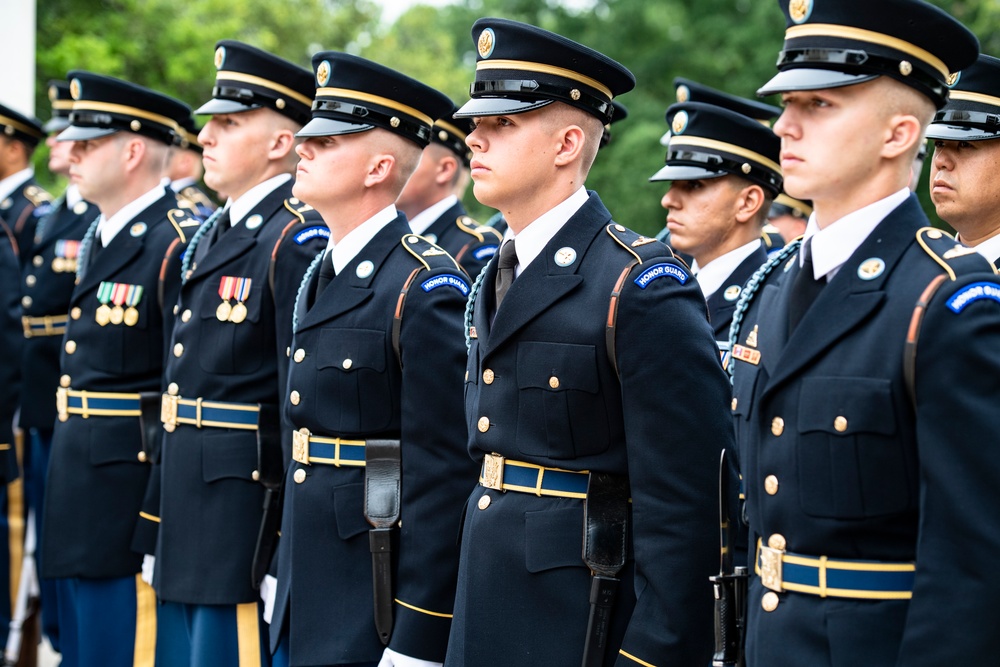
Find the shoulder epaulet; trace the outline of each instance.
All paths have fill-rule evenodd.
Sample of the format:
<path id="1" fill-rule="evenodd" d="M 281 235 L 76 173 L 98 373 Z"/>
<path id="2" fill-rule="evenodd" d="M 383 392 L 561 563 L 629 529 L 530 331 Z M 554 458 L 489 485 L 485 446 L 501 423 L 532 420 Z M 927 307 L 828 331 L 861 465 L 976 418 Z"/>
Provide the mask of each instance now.
<path id="1" fill-rule="evenodd" d="M 996 272 L 994 266 L 974 249 L 960 244 L 949 234 L 939 229 L 931 227 L 924 227 L 917 231 L 916 238 L 919 245 L 945 272 L 952 281 L 956 280 L 958 275 L 973 272 L 991 271 Z"/>
<path id="2" fill-rule="evenodd" d="M 315 210 L 310 205 L 306 204 L 297 198 L 294 197 L 284 200 L 284 207 L 296 217 L 304 224 L 307 222 L 304 213 Z"/>
<path id="3" fill-rule="evenodd" d="M 625 250 L 629 253 L 640 263 L 658 257 L 668 257 L 677 259 L 669 247 L 653 238 L 643 236 L 619 224 L 609 224 L 606 228 L 607 233 Z"/>
<path id="4" fill-rule="evenodd" d="M 170 209 L 167 215 L 169 221 L 175 230 L 182 243 L 188 242 L 188 235 L 192 227 L 196 228 L 202 224 L 200 220 L 190 214 L 190 212 L 180 208 Z"/>
<path id="5" fill-rule="evenodd" d="M 441 268 L 463 271 L 459 265 L 444 249 L 425 238 L 416 234 L 407 234 L 402 237 L 401 243 L 406 250 L 425 266 L 428 271 Z"/>
<path id="6" fill-rule="evenodd" d="M 479 242 L 494 241 L 498 243 L 503 239 L 502 235 L 495 229 L 487 225 L 482 225 L 469 216 L 465 215 L 457 217 L 456 226 L 463 232 L 476 238 Z"/>
<path id="7" fill-rule="evenodd" d="M 32 184 L 25 187 L 24 192 L 24 196 L 36 207 L 52 200 L 52 196 L 42 188 L 37 185 Z"/>
<path id="8" fill-rule="evenodd" d="M 210 199 L 203 191 L 194 185 L 190 185 L 182 189 L 178 194 L 185 199 L 194 204 L 200 204 L 210 209 L 216 208 L 217 204 Z"/>

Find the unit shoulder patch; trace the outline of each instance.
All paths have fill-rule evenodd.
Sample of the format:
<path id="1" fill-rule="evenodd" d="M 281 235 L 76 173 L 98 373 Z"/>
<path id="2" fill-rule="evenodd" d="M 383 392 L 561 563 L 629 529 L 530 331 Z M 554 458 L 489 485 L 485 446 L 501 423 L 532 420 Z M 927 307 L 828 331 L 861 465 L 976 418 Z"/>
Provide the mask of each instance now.
<path id="1" fill-rule="evenodd" d="M 402 246 L 422 264 L 427 270 L 431 270 L 444 268 L 462 271 L 458 263 L 442 248 L 423 237 L 416 234 L 405 234 L 401 240 Z"/>

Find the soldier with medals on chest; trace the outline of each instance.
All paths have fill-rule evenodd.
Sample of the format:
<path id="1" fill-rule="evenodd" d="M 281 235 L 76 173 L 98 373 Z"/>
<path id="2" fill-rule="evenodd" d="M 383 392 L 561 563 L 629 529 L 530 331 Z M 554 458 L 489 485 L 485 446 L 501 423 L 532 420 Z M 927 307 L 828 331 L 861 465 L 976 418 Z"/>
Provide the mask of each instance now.
<path id="1" fill-rule="evenodd" d="M 41 122 L 36 118 L 22 114 L 7 106 L 0 104 L 0 197 L 0 223 L 10 230 L 16 240 L 15 249 L 22 263 L 26 263 L 38 219 L 49 211 L 51 196 L 35 180 L 31 162 L 33 154 L 40 141 L 44 140 L 46 135 Z"/>
<path id="2" fill-rule="evenodd" d="M 467 215 L 461 201 L 469 183 L 469 150 L 464 141 L 473 128 L 469 119 L 455 119 L 451 117 L 458 107 L 453 107 L 444 117 L 436 121 L 432 129 L 431 142 L 424 150 L 416 170 L 407 182 L 396 203 L 397 208 L 407 216 L 413 233 L 423 236 L 444 249 L 458 261 L 469 276 L 474 279 L 495 253 L 502 235 L 492 227 L 481 225 Z"/>
<path id="3" fill-rule="evenodd" d="M 27 432 L 30 451 L 24 471 L 26 496 L 37 525 L 36 534 L 41 535 L 46 474 L 57 413 L 52 397 L 59 386 L 59 368 L 62 339 L 70 319 L 69 304 L 77 273 L 77 264 L 82 238 L 100 211 L 82 198 L 77 183 L 69 182 L 62 196 L 53 201 L 50 210 L 38 220 L 28 260 L 24 262 L 21 279 L 22 294 L 27 297 L 22 304 L 23 352 L 20 358 L 23 382 L 20 404 L 19 424 Z M 49 152 L 48 170 L 54 174 L 69 176 L 69 155 L 74 143 L 58 141 L 57 135 L 68 127 L 72 103 L 69 81 L 59 80 L 48 83 L 53 116 L 43 127 Z M 42 629 L 58 652 L 56 582 L 41 579 Z"/>
<path id="4" fill-rule="evenodd" d="M 69 304 L 69 319 L 63 340 L 55 426 L 45 494 L 40 576 L 59 579 L 60 646 L 65 660 L 78 665 L 129 665 L 153 659 L 155 635 L 155 594 L 139 577 L 142 555 L 131 550 L 141 504 L 161 432 L 158 422 L 165 340 L 180 283 L 180 258 L 198 222 L 181 211 L 162 174 L 179 122 L 191 109 L 175 99 L 125 81 L 89 72 L 75 71 L 69 74 L 72 102 L 69 127 L 57 137 L 72 144 L 69 176 L 85 199 L 93 202 L 100 212 L 85 234 L 79 254 L 76 283 Z M 161 272 L 178 278 L 160 281 Z"/>
<path id="5" fill-rule="evenodd" d="M 780 162 L 788 195 L 812 200 L 814 209 L 801 244 L 790 244 L 753 277 L 737 307 L 732 330 L 734 387 L 732 404 L 751 540 L 746 659 L 747 667 L 882 665 L 933 666 L 976 663 L 995 653 L 993 630 L 1000 625 L 996 555 L 1000 549 L 1000 461 L 994 452 L 1000 417 L 995 408 L 1000 386 L 1000 282 L 987 260 L 930 225 L 907 185 L 928 124 L 948 100 L 950 75 L 974 64 L 979 49 L 975 35 L 948 14 L 923 0 L 780 0 L 787 28 L 775 75 L 758 94 L 781 93 L 784 111 L 772 130 L 781 138 Z"/>
<path id="6" fill-rule="evenodd" d="M 635 80 L 626 67 L 587 47 L 541 29 L 505 19 L 484 18 L 472 27 L 478 58 L 471 99 L 457 115 L 473 118 L 477 126 L 468 138 L 475 195 L 481 203 L 502 210 L 509 225 L 502 248 L 474 285 L 467 317 L 470 347 L 465 390 L 470 453 L 482 471 L 465 508 L 457 595 L 446 666 L 709 664 L 712 647 L 712 599 L 707 579 L 717 563 L 717 476 L 720 451 L 732 445 L 731 427 L 724 420 L 730 394 L 697 281 L 667 247 L 616 223 L 597 195 L 583 187 L 611 114 L 612 98 L 632 90 Z"/>
<path id="7" fill-rule="evenodd" d="M 387 67 L 342 52 L 321 52 L 312 57 L 317 83 L 312 119 L 301 132 L 295 195 L 316 207 L 331 230 L 329 250 L 317 256 L 303 280 L 296 302 L 292 359 L 283 412 L 294 429 L 292 460 L 286 475 L 271 638 L 275 666 L 327 665 L 432 667 L 443 662 L 454 600 L 457 559 L 455 536 L 473 467 L 463 448 L 466 433 L 461 400 L 465 348 L 461 328 L 470 279 L 445 250 L 414 233 L 394 204 L 430 139 L 433 120 L 443 118 L 453 106 L 445 95 Z"/>
<path id="8" fill-rule="evenodd" d="M 228 195 L 229 201 L 207 221 L 192 240 L 179 274 L 182 281 L 165 367 L 161 418 L 165 432 L 161 457 L 155 465 L 144 511 L 144 526 L 156 539 L 146 545 L 145 574 L 151 574 L 160 601 L 156 660 L 164 664 L 262 665 L 268 663 L 257 588 L 266 570 L 277 531 L 277 495 L 289 453 L 284 453 L 278 410 L 289 357 L 293 305 L 304 271 L 326 242 L 329 232 L 316 212 L 292 196 L 296 133 L 309 118 L 313 87 L 312 72 L 248 44 L 224 39 L 215 46 L 216 79 L 211 99 L 194 113 L 210 116 L 200 133 L 207 186 Z M 257 547 L 262 521 L 269 526 L 269 540 Z M 252 573 L 257 548 L 265 571 Z"/>

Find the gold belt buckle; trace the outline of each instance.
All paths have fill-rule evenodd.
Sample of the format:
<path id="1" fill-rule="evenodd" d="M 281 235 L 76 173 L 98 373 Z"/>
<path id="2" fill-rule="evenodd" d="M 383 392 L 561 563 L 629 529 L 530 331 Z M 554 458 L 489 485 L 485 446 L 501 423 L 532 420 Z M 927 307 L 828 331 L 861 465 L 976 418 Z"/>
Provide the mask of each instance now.
<path id="1" fill-rule="evenodd" d="M 160 418 L 163 425 L 164 430 L 168 432 L 172 432 L 176 430 L 179 398 L 180 397 L 164 393 L 162 396 L 161 409 L 161 414 Z"/>
<path id="2" fill-rule="evenodd" d="M 31 318 L 28 316 L 22 316 L 21 321 L 22 319 L 23 334 L 25 338 L 30 338 L 34 335 L 31 326 Z"/>
<path id="3" fill-rule="evenodd" d="M 504 457 L 497 454 L 487 454 L 484 458 L 480 484 L 485 487 L 499 491 L 503 491 L 503 481 Z"/>
<path id="4" fill-rule="evenodd" d="M 304 427 L 293 432 L 293 450 L 292 455 L 293 460 L 305 465 L 309 465 L 309 443 L 310 433 L 308 429 Z"/>
<path id="5" fill-rule="evenodd" d="M 68 399 L 69 389 L 64 387 L 58 387 L 56 393 L 56 404 L 58 417 L 61 422 L 64 422 L 68 420 Z"/>
<path id="6" fill-rule="evenodd" d="M 760 577 L 762 585 L 771 590 L 778 592 L 783 592 L 782 579 L 782 558 L 784 551 L 764 545 L 760 545 Z"/>

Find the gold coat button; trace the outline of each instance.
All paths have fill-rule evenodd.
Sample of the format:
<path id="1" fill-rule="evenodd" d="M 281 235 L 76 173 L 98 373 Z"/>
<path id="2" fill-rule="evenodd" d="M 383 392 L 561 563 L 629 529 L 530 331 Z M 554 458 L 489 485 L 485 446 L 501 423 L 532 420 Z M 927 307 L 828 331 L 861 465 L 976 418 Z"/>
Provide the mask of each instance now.
<path id="1" fill-rule="evenodd" d="M 255 481 L 259 481 L 260 477 L 260 474 L 258 470 L 253 470 L 251 474 L 251 478 Z"/>
<path id="2" fill-rule="evenodd" d="M 172 311 L 175 316 L 178 314 L 179 310 L 179 304 L 175 304 Z"/>
<path id="3" fill-rule="evenodd" d="M 72 340 L 68 340 L 65 344 L 65 350 L 67 354 L 74 354 L 77 348 L 76 342 Z"/>
<path id="4" fill-rule="evenodd" d="M 761 604 L 762 608 L 767 612 L 773 612 L 778 607 L 779 599 L 778 594 L 770 590 L 762 597 Z"/>
<path id="5" fill-rule="evenodd" d="M 551 376 L 548 381 L 550 388 L 554 389 L 558 389 L 560 385 L 559 379 L 555 376 Z"/>
<path id="6" fill-rule="evenodd" d="M 28 287 L 32 287 L 36 285 L 37 280 L 36 276 L 32 275 L 25 276 L 25 283 Z"/>
<path id="7" fill-rule="evenodd" d="M 303 468 L 299 468 L 294 472 L 293 477 L 294 481 L 299 484 L 303 483 L 306 478 L 306 472 Z"/>
<path id="8" fill-rule="evenodd" d="M 147 460 L 147 455 L 145 451 L 139 451 L 137 455 L 138 461 L 145 463 Z"/>
<path id="9" fill-rule="evenodd" d="M 768 495 L 774 495 L 777 493 L 779 485 L 777 477 L 774 475 L 769 475 L 765 478 L 764 485 L 765 490 Z"/>
<path id="10" fill-rule="evenodd" d="M 290 394 L 290 401 L 293 405 L 297 405 L 300 403 L 301 397 L 298 391 L 293 390 Z"/>
<path id="11" fill-rule="evenodd" d="M 181 343 L 177 343 L 173 348 L 173 353 L 175 357 L 181 357 L 184 351 L 184 347 Z"/>
<path id="12" fill-rule="evenodd" d="M 734 411 L 737 409 L 738 401 L 737 397 L 733 397 L 731 401 L 731 410 Z"/>
<path id="13" fill-rule="evenodd" d="M 478 430 L 484 433 L 489 430 L 490 426 L 490 421 L 488 417 L 482 416 L 478 421 Z"/>
<path id="14" fill-rule="evenodd" d="M 480 510 L 484 510 L 488 508 L 491 503 L 491 497 L 488 495 L 483 495 L 478 502 L 478 506 Z"/>
<path id="15" fill-rule="evenodd" d="M 486 369 L 483 373 L 483 380 L 485 384 L 489 385 L 493 383 L 495 378 L 495 373 L 490 369 Z"/>
<path id="16" fill-rule="evenodd" d="M 62 375 L 60 378 L 60 387 L 67 388 L 71 386 L 71 377 L 68 375 Z"/>
<path id="17" fill-rule="evenodd" d="M 846 431 L 848 426 L 848 420 L 843 416 L 837 416 L 834 421 L 834 427 L 836 431 L 841 433 Z"/>
<path id="18" fill-rule="evenodd" d="M 782 435 L 784 428 L 784 422 L 783 418 L 779 417 L 774 417 L 772 421 L 771 427 L 771 431 L 774 436 L 778 436 Z"/>
<path id="19" fill-rule="evenodd" d="M 296 363 L 300 363 L 306 358 L 306 353 L 304 349 L 300 348 L 296 350 L 294 356 L 294 360 Z"/>
<path id="20" fill-rule="evenodd" d="M 22 305 L 22 307 L 27 308 L 31 307 L 31 306 L 33 302 L 32 298 L 29 296 L 24 296 L 21 301 Z"/>
<path id="21" fill-rule="evenodd" d="M 79 320 L 82 315 L 82 311 L 80 307 L 75 307 L 71 310 L 70 315 L 73 320 Z"/>
<path id="22" fill-rule="evenodd" d="M 192 311 L 189 309 L 185 309 L 181 315 L 181 321 L 185 323 L 189 322 L 192 316 Z"/>
<path id="23" fill-rule="evenodd" d="M 168 386 L 167 391 L 169 395 L 174 396 L 178 395 L 179 391 L 179 385 L 175 382 L 171 382 Z"/>
<path id="24" fill-rule="evenodd" d="M 35 267 L 40 267 L 43 265 L 44 261 L 43 257 L 39 255 L 37 255 L 33 257 L 32 262 Z"/>
<path id="25" fill-rule="evenodd" d="M 352 367 L 353 363 L 352 359 L 348 358 L 343 361 L 342 365 L 345 370 L 349 370 Z"/>
<path id="26" fill-rule="evenodd" d="M 291 353 L 291 349 L 290 346 L 288 347 L 286 347 L 286 357 L 290 357 Z"/>
<path id="27" fill-rule="evenodd" d="M 781 551 L 785 550 L 787 545 L 786 540 L 781 534 L 772 534 L 768 539 L 768 546 L 773 549 Z"/>

